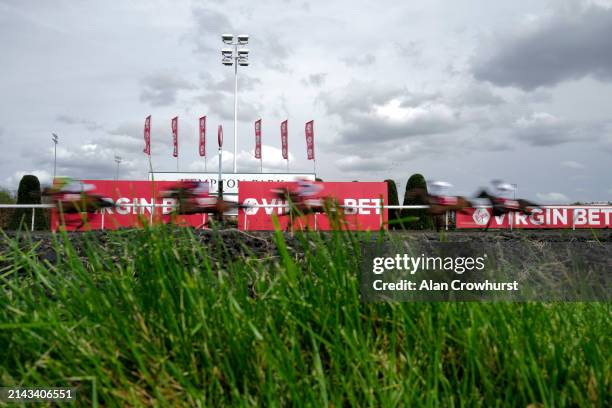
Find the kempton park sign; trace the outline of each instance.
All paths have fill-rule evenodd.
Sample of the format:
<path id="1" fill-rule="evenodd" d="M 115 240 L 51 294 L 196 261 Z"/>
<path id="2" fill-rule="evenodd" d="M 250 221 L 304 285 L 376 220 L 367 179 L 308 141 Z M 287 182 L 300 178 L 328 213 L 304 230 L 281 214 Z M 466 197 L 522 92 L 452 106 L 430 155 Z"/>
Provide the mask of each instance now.
<path id="1" fill-rule="evenodd" d="M 223 193 L 230 195 L 238 195 L 238 181 L 263 182 L 292 182 L 300 179 L 315 180 L 315 175 L 312 173 L 222 173 L 223 187 Z M 149 174 L 149 180 L 160 181 L 168 181 L 195 180 L 209 183 L 211 193 L 216 193 L 218 188 L 218 173 L 214 172 L 154 172 Z"/>

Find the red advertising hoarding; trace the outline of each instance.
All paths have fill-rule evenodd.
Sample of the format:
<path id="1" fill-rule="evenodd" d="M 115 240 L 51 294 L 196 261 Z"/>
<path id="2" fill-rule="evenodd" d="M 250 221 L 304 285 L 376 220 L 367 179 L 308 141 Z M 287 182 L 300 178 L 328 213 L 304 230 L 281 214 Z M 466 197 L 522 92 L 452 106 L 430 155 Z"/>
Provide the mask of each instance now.
<path id="1" fill-rule="evenodd" d="M 319 184 L 324 187 L 315 198 L 330 196 L 335 198 L 340 205 L 351 206 L 375 206 L 387 202 L 387 188 L 385 182 L 324 182 Z M 282 205 L 286 203 L 275 195 L 271 190 L 289 186 L 294 183 L 280 182 L 247 182 L 239 181 L 239 202 L 248 205 Z M 269 208 L 256 208 L 240 209 L 238 216 L 239 229 L 246 230 L 274 230 L 272 215 L 277 214 L 281 229 L 286 229 L 289 221 L 285 208 Z M 382 226 L 386 227 L 387 217 L 387 210 L 375 208 L 344 208 L 347 229 L 356 230 L 377 230 Z M 330 223 L 324 213 L 315 215 L 308 215 L 294 221 L 294 229 L 307 227 L 314 230 L 331 230 Z"/>
<path id="2" fill-rule="evenodd" d="M 87 230 L 96 229 L 115 229 L 125 227 L 137 227 L 142 226 L 143 222 L 166 223 L 171 221 L 172 204 L 176 203 L 174 199 L 161 197 L 161 192 L 177 183 L 172 181 L 161 181 L 153 183 L 149 181 L 123 181 L 101 180 L 82 180 L 83 185 L 94 187 L 88 193 L 98 195 L 112 200 L 118 205 L 113 208 L 108 208 L 96 213 L 88 214 L 87 224 L 83 229 Z M 202 226 L 206 220 L 206 215 L 202 214 L 174 217 L 174 222 L 180 225 L 187 225 L 197 227 Z M 66 225 L 66 230 L 73 230 L 79 226 L 80 214 L 64 214 L 63 218 Z M 51 226 L 53 231 L 57 230 L 60 223 L 60 218 L 57 210 L 53 208 L 51 216 Z M 164 207 L 155 207 L 153 214 L 151 207 L 136 207 L 132 204 L 144 205 L 153 203 L 164 204 Z"/>
<path id="3" fill-rule="evenodd" d="M 489 223 L 489 228 L 509 229 L 511 224 L 513 228 L 539 229 L 585 228 L 612 228 L 612 207 L 608 206 L 548 206 L 541 208 L 535 209 L 531 215 L 526 215 L 522 213 L 506 214 L 494 217 L 490 208 L 467 209 L 467 214 L 456 212 L 456 228 L 485 228 Z"/>

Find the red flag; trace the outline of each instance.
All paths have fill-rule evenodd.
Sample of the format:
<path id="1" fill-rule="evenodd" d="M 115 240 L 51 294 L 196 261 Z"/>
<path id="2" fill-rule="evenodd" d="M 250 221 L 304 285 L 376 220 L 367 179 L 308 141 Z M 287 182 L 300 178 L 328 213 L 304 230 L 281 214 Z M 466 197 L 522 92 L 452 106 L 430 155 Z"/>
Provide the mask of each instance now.
<path id="1" fill-rule="evenodd" d="M 314 160 L 315 156 L 314 151 L 314 121 L 312 120 L 305 124 L 306 148 L 307 146 L 307 159 L 310 160 Z"/>
<path id="2" fill-rule="evenodd" d="M 199 155 L 202 156 L 206 156 L 206 116 L 204 116 L 199 119 Z"/>
<path id="3" fill-rule="evenodd" d="M 219 125 L 218 130 L 218 143 L 220 150 L 223 144 L 223 132 L 222 125 Z"/>
<path id="4" fill-rule="evenodd" d="M 150 131 L 151 119 L 151 115 L 150 115 L 145 118 L 144 132 L 144 139 L 145 145 L 144 150 L 143 150 L 145 154 L 150 155 L 151 150 L 150 149 Z"/>
<path id="5" fill-rule="evenodd" d="M 282 155 L 283 159 L 288 159 L 288 125 L 287 120 L 286 120 L 281 123 L 281 137 L 282 151 Z"/>
<path id="6" fill-rule="evenodd" d="M 261 119 L 260 119 L 255 122 L 255 158 L 257 159 L 261 159 L 261 129 Z"/>
<path id="7" fill-rule="evenodd" d="M 171 122 L 173 139 L 173 144 L 174 148 L 173 153 L 173 157 L 178 157 L 178 117 L 174 117 Z"/>

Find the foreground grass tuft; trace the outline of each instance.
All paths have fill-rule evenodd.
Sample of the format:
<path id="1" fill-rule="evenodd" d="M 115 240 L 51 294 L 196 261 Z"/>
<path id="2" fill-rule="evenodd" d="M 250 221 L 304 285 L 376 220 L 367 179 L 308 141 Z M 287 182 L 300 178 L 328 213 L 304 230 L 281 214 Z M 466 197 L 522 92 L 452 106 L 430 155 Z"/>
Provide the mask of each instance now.
<path id="1" fill-rule="evenodd" d="M 358 271 L 361 239 L 377 239 L 347 233 L 299 234 L 289 244 L 282 233 L 275 236 L 276 250 L 268 255 L 236 255 L 239 242 L 229 244 L 219 234 L 203 246 L 191 230 L 156 227 L 137 231 L 108 233 L 103 247 L 96 234 L 87 235 L 78 247 L 65 235 L 57 235 L 54 247 L 57 262 L 40 261 L 33 244 L 27 246 L 5 237 L 8 249 L 0 254 L 0 379 L 1 385 L 40 386 L 79 386 L 79 405 L 123 406 L 168 405 L 202 406 L 218 405 L 274 406 L 295 404 L 309 406 L 486 406 L 543 404 L 547 406 L 611 406 L 611 307 L 605 303 L 544 304 L 408 303 L 365 304 L 360 302 Z"/>

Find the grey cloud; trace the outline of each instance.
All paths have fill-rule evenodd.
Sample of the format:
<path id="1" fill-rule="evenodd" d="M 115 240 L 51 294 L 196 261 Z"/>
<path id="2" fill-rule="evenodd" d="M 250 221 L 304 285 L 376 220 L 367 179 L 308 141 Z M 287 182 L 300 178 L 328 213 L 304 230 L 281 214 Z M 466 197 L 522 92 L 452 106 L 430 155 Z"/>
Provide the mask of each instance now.
<path id="1" fill-rule="evenodd" d="M 354 56 L 343 58 L 342 61 L 349 66 L 358 66 L 363 67 L 372 65 L 376 62 L 376 58 L 372 53 L 367 53 L 361 56 Z"/>
<path id="2" fill-rule="evenodd" d="M 405 43 L 395 41 L 394 45 L 399 53 L 400 56 L 404 58 L 409 58 L 414 61 L 415 59 L 419 59 L 422 55 L 422 48 L 420 43 L 416 41 L 409 41 Z"/>
<path id="3" fill-rule="evenodd" d="M 286 61 L 289 57 L 291 53 L 291 48 L 285 43 L 280 40 L 277 35 L 270 34 L 266 34 L 259 37 L 251 37 L 249 40 L 253 45 L 252 49 L 257 51 L 253 55 L 253 63 L 263 63 L 264 67 L 276 71 L 284 73 L 289 73 L 291 71 Z"/>
<path id="4" fill-rule="evenodd" d="M 570 12 L 559 12 L 544 21 L 537 28 L 522 33 L 518 32 L 496 43 L 492 53 L 478 55 L 472 68 L 475 78 L 491 82 L 501 86 L 513 86 L 528 90 L 544 86 L 552 86 L 563 81 L 591 76 L 608 82 L 612 76 L 612 9 L 592 5 L 578 11 Z"/>
<path id="5" fill-rule="evenodd" d="M 582 163 L 572 160 L 568 160 L 560 163 L 561 166 L 564 167 L 574 170 L 580 170 L 585 169 L 584 163 L 583 165 Z"/>
<path id="6" fill-rule="evenodd" d="M 87 130 L 93 131 L 103 129 L 102 125 L 94 121 L 82 118 L 74 117 L 67 115 L 60 114 L 56 118 L 57 121 L 63 123 L 71 125 L 80 125 L 84 126 Z"/>
<path id="7" fill-rule="evenodd" d="M 587 139 L 590 135 L 582 130 L 575 124 L 567 120 L 562 119 L 548 113 L 542 112 L 537 112 L 530 115 L 519 118 L 514 124 L 514 135 L 518 138 L 533 146 L 551 146 L 574 141 Z"/>
<path id="8" fill-rule="evenodd" d="M 95 178 L 108 179 L 114 177 L 116 169 L 116 164 L 114 161 L 115 150 L 95 143 L 90 143 L 68 148 L 58 147 L 57 158 L 57 173 L 60 175 L 65 174 L 80 178 Z M 34 158 L 33 162 L 37 167 L 51 169 L 53 168 L 53 155 L 45 154 Z M 120 168 L 123 175 L 133 171 L 137 168 L 135 161 L 124 158 Z"/>
<path id="9" fill-rule="evenodd" d="M 206 105 L 206 111 L 208 114 L 217 115 L 222 120 L 233 120 L 234 114 L 233 93 L 214 91 L 207 91 L 202 95 L 196 97 L 197 101 Z M 256 103 L 252 103 L 241 98 L 238 111 L 238 119 L 241 121 L 248 121 L 255 120 L 262 110 L 261 106 Z"/>
<path id="10" fill-rule="evenodd" d="M 223 46 L 220 35 L 224 33 L 242 34 L 232 24 L 228 16 L 218 11 L 202 7 L 194 7 L 192 11 L 193 18 L 195 22 L 196 29 L 192 36 L 195 43 L 195 52 L 202 53 L 209 55 L 220 56 L 220 50 Z M 251 55 L 251 64 L 258 64 L 262 63 L 266 68 L 281 72 L 290 72 L 289 66 L 285 63 L 290 54 L 290 47 L 279 39 L 276 33 L 272 34 L 267 34 L 259 33 L 259 35 L 250 37 L 249 40 L 252 50 L 256 50 Z"/>
<path id="11" fill-rule="evenodd" d="M 374 140 L 378 142 L 400 139 L 413 136 L 441 133 L 451 131 L 460 128 L 459 113 L 451 107 L 440 101 L 436 94 L 426 94 L 412 93 L 400 88 L 379 87 L 374 84 L 368 84 L 353 82 L 344 89 L 329 93 L 323 93 L 320 97 L 328 113 L 337 115 L 342 120 L 341 138 L 340 143 L 370 142 Z"/>
<path id="12" fill-rule="evenodd" d="M 148 103 L 153 106 L 167 106 L 171 105 L 176 101 L 177 95 L 180 90 L 190 90 L 195 88 L 194 84 L 169 72 L 161 72 L 146 77 L 142 81 L 142 88 L 140 96 L 140 101 Z"/>
<path id="13" fill-rule="evenodd" d="M 306 78 L 302 79 L 301 83 L 304 85 L 309 86 L 319 87 L 323 85 L 325 82 L 327 75 L 326 73 L 314 73 L 316 74 L 311 74 Z"/>
<path id="14" fill-rule="evenodd" d="M 336 162 L 337 167 L 342 171 L 353 172 L 382 171 L 390 168 L 389 163 L 385 158 L 379 157 L 371 157 L 365 158 L 357 156 L 348 156 L 340 159 Z"/>
<path id="15" fill-rule="evenodd" d="M 203 82 L 203 86 L 210 91 L 234 93 L 234 75 L 229 73 L 220 80 L 216 80 L 208 73 L 200 73 L 200 78 Z M 261 80 L 250 76 L 246 74 L 241 74 L 238 78 L 238 87 L 241 92 L 254 90 L 257 85 L 261 84 Z"/>
<path id="16" fill-rule="evenodd" d="M 233 33 L 234 31 L 228 17 L 220 12 L 202 7 L 193 7 L 192 13 L 196 29 L 193 38 L 196 45 L 195 52 L 210 54 L 211 53 L 220 57 L 219 51 L 222 46 L 220 35 L 226 33 Z"/>

